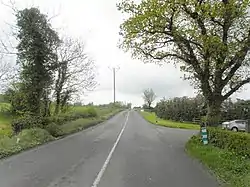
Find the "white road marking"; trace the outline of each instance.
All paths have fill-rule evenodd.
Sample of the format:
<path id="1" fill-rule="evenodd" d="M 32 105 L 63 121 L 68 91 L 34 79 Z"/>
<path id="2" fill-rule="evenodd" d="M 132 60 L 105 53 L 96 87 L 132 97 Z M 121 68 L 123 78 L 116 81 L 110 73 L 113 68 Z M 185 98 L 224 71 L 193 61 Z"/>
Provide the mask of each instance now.
<path id="1" fill-rule="evenodd" d="M 100 182 L 101 179 L 108 165 L 115 150 L 118 144 L 125 129 L 126 128 L 129 116 L 129 112 L 128 111 L 127 117 L 124 124 L 122 129 L 118 137 L 111 150 L 108 156 L 101 169 L 93 183 L 92 187 L 97 187 Z"/>

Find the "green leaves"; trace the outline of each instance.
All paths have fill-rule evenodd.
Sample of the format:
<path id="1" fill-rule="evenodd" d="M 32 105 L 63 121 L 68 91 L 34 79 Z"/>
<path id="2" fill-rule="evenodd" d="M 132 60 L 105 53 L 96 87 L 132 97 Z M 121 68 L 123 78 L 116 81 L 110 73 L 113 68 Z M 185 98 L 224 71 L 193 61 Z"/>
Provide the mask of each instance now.
<path id="1" fill-rule="evenodd" d="M 45 143 L 49 141 L 54 140 L 54 137 L 53 137 L 45 130 L 37 128 L 33 129 L 28 129 L 23 131 L 18 135 L 10 138 L 6 136 L 0 138 L 0 159 L 7 157 L 11 155 L 16 154 L 24 150 L 26 150 Z M 19 139 L 19 142 L 16 140 Z"/>
<path id="2" fill-rule="evenodd" d="M 249 159 L 246 159 L 241 157 L 236 154 L 225 149 L 221 149 L 217 147 L 210 145 L 205 146 L 201 144 L 200 137 L 196 136 L 193 136 L 188 142 L 186 145 L 186 148 L 189 154 L 194 157 L 198 158 L 202 163 L 209 167 L 217 176 L 220 180 L 220 181 L 226 183 L 221 186 L 240 187 L 248 187 L 250 182 L 250 163 Z"/>
<path id="3" fill-rule="evenodd" d="M 209 128 L 209 140 L 211 144 L 222 149 L 226 149 L 242 157 L 250 159 L 250 135 L 246 133 L 237 133 L 229 131 L 221 130 L 213 128 Z"/>
<path id="4" fill-rule="evenodd" d="M 205 115 L 204 105 L 205 105 L 203 97 L 198 95 L 196 98 L 181 97 L 181 98 L 176 97 L 172 99 L 168 99 L 168 100 L 163 99 L 159 102 L 157 104 L 155 108 L 156 115 L 161 118 L 170 120 L 181 121 L 192 121 L 196 118 L 200 118 L 201 116 Z"/>
<path id="5" fill-rule="evenodd" d="M 46 15 L 42 14 L 39 9 L 35 8 L 31 8 L 18 11 L 17 16 L 17 22 L 18 32 L 17 37 L 19 41 L 17 48 L 18 52 L 17 61 L 21 66 L 21 75 L 22 89 L 21 93 L 25 94 L 24 100 L 26 101 L 25 106 L 26 111 L 36 114 L 40 114 L 41 110 L 41 102 L 42 98 L 46 98 L 50 91 L 49 88 L 53 82 L 53 74 L 57 66 L 57 57 L 55 49 L 56 49 L 60 42 L 58 35 L 51 27 Z"/>
<path id="6" fill-rule="evenodd" d="M 192 80 L 196 82 L 199 87 L 207 97 L 206 99 L 214 100 L 216 94 L 225 95 L 224 99 L 230 96 L 242 86 L 250 81 L 248 72 L 242 73 L 244 68 L 248 68 L 248 53 L 250 49 L 250 20 L 248 14 L 248 9 L 250 4 L 249 0 L 216 1 L 212 0 L 207 1 L 187 0 L 142 0 L 139 4 L 132 1 L 124 0 L 118 5 L 118 9 L 127 16 L 126 20 L 121 24 L 120 31 L 122 38 L 121 47 L 126 51 L 130 51 L 133 57 L 143 60 L 145 62 L 156 62 L 160 61 L 181 63 L 182 69 L 191 75 Z M 229 81 L 235 75 L 240 75 L 237 83 L 231 89 L 228 89 Z M 231 69 L 235 64 L 235 68 Z M 230 78 L 223 80 L 226 77 Z"/>

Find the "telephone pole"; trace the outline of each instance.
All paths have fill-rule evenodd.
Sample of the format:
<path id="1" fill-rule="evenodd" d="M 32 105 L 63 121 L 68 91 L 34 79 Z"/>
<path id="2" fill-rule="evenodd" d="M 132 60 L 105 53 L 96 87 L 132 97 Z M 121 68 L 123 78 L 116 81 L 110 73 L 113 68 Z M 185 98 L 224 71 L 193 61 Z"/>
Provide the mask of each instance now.
<path id="1" fill-rule="evenodd" d="M 113 73 L 113 95 L 114 93 L 113 97 L 113 101 L 115 105 L 116 99 L 116 72 L 121 68 L 117 67 L 112 67 L 114 68 L 109 68 L 112 69 Z"/>

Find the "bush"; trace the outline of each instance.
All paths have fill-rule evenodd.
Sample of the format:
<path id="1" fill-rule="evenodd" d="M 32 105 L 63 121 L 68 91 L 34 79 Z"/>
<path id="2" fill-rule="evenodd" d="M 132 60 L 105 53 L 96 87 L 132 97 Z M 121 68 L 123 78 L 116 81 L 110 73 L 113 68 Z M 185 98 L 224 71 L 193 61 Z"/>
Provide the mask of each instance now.
<path id="1" fill-rule="evenodd" d="M 43 128 L 44 125 L 46 125 L 46 121 L 45 118 L 44 118 L 40 116 L 25 116 L 18 118 L 12 121 L 11 125 L 13 130 L 16 134 L 20 132 L 24 129 L 37 128 Z"/>
<path id="2" fill-rule="evenodd" d="M 62 131 L 60 135 L 66 135 L 81 131 L 82 130 L 88 128 L 97 124 L 101 122 L 101 120 L 99 119 L 89 119 L 81 118 L 83 119 L 78 119 L 78 120 L 67 123 L 61 126 L 62 127 Z"/>
<path id="3" fill-rule="evenodd" d="M 45 127 L 45 131 L 46 130 L 54 137 L 58 137 L 62 134 L 62 130 L 61 127 L 54 123 L 51 123 Z"/>
<path id="4" fill-rule="evenodd" d="M 24 146 L 29 145 L 38 145 L 47 142 L 51 140 L 53 140 L 53 138 L 49 133 L 49 132 L 43 129 L 37 128 L 33 128 L 31 129 L 26 129 L 21 132 L 17 137 L 18 138 L 20 138 L 20 142 L 19 143 Z"/>
<path id="5" fill-rule="evenodd" d="M 55 116 L 47 118 L 50 119 L 48 121 L 50 122 L 48 124 L 52 123 L 56 123 L 57 125 L 61 125 L 65 123 L 66 121 L 67 123 L 66 117 L 61 115 L 62 116 Z"/>
<path id="6" fill-rule="evenodd" d="M 250 135 L 246 133 L 240 133 L 229 131 L 222 130 L 217 128 L 208 128 L 209 142 L 215 146 L 222 149 L 226 149 L 234 153 L 243 157 L 250 158 Z"/>
<path id="7" fill-rule="evenodd" d="M 245 159 L 240 156 L 225 149 L 221 149 L 210 144 L 205 146 L 201 142 L 200 136 L 194 136 L 186 143 L 186 149 L 189 154 L 193 157 L 197 158 L 204 164 L 209 167 L 209 169 L 213 171 L 220 180 L 225 182 L 227 184 L 219 186 L 242 187 L 249 187 L 250 181 L 250 159 Z"/>
<path id="8" fill-rule="evenodd" d="M 7 136 L 7 137 L 11 137 L 13 135 L 13 131 L 12 130 L 8 128 L 9 129 L 1 129 L 0 132 L 0 137 Z"/>
<path id="9" fill-rule="evenodd" d="M 87 110 L 87 117 L 97 117 L 97 112 L 94 107 L 88 107 Z"/>
<path id="10" fill-rule="evenodd" d="M 189 142 L 190 142 L 200 145 L 198 144 L 202 144 L 202 140 L 200 135 L 194 135 L 190 138 Z"/>
<path id="11" fill-rule="evenodd" d="M 36 128 L 34 129 L 28 129 L 24 130 L 19 134 L 10 138 L 6 136 L 0 138 L 0 158 L 3 158 L 20 152 L 21 151 L 28 149 L 52 140 L 54 139 L 47 131 L 43 129 Z M 19 142 L 16 140 L 19 139 Z"/>

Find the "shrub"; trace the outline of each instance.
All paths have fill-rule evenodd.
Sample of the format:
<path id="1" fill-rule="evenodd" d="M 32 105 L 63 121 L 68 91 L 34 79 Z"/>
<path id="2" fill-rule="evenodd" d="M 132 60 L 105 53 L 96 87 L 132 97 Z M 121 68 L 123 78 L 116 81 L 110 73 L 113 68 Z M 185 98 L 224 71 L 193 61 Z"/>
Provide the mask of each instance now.
<path id="1" fill-rule="evenodd" d="M 101 120 L 97 119 L 91 119 L 81 118 L 83 119 L 79 119 L 75 121 L 73 121 L 63 125 L 62 128 L 62 134 L 60 135 L 66 135 L 74 133 L 90 127 L 95 125 L 101 122 Z"/>
<path id="2" fill-rule="evenodd" d="M 61 127 L 54 123 L 51 123 L 45 127 L 45 131 L 46 130 L 54 137 L 58 137 L 62 134 L 62 130 Z"/>
<path id="3" fill-rule="evenodd" d="M 202 140 L 200 135 L 194 135 L 190 138 L 189 142 L 191 142 L 197 144 L 201 144 Z"/>
<path id="4" fill-rule="evenodd" d="M 49 132 L 43 129 L 37 128 L 34 128 L 30 129 L 26 129 L 21 132 L 17 137 L 18 138 L 20 138 L 20 142 L 19 143 L 24 146 L 29 144 L 30 145 L 38 145 L 47 142 L 51 140 L 53 140 L 53 138 L 49 133 Z"/>
<path id="5" fill-rule="evenodd" d="M 200 137 L 194 136 L 187 142 L 186 147 L 186 151 L 193 157 L 197 158 L 204 164 L 209 167 L 210 170 L 219 178 L 221 182 L 224 181 L 225 183 L 219 186 L 242 187 L 249 187 L 250 181 L 250 159 L 245 159 L 240 156 L 225 149 L 221 149 L 212 145 L 208 145 L 204 146 L 200 141 Z"/>
<path id="6" fill-rule="evenodd" d="M 65 116 L 56 116 L 55 118 L 54 116 L 54 121 L 51 122 L 54 122 L 59 125 L 61 125 L 65 123 L 66 121 L 67 123 Z"/>
<path id="7" fill-rule="evenodd" d="M 70 116 L 72 119 L 70 120 L 74 120 L 82 118 L 87 118 L 88 116 L 88 115 L 87 111 L 82 112 L 78 111 L 76 111 L 72 113 L 71 112 Z"/>
<path id="8" fill-rule="evenodd" d="M 19 134 L 10 138 L 6 136 L 0 138 L 0 158 L 1 158 L 15 154 L 23 150 L 37 146 L 54 139 L 47 131 L 43 129 L 36 128 L 34 129 L 28 129 L 24 130 Z M 21 141 L 17 142 L 17 140 L 18 139 Z"/>
<path id="9" fill-rule="evenodd" d="M 222 149 L 226 149 L 234 153 L 243 157 L 250 158 L 250 135 L 246 133 L 240 133 L 229 131 L 222 130 L 217 128 L 208 128 L 208 132 L 209 138 L 210 143 L 217 147 Z"/>
<path id="10" fill-rule="evenodd" d="M 7 137 L 11 137 L 13 135 L 13 131 L 12 130 L 8 128 L 9 129 L 1 129 L 0 132 L 0 137 L 7 136 Z"/>
<path id="11" fill-rule="evenodd" d="M 87 117 L 97 117 L 97 112 L 94 107 L 88 107 L 87 110 Z"/>
<path id="12" fill-rule="evenodd" d="M 43 128 L 43 126 L 47 124 L 44 123 L 46 123 L 45 119 L 40 116 L 23 116 L 19 118 L 18 118 L 14 120 L 13 120 L 11 125 L 13 130 L 16 134 L 20 132 L 24 129 L 37 128 Z"/>

